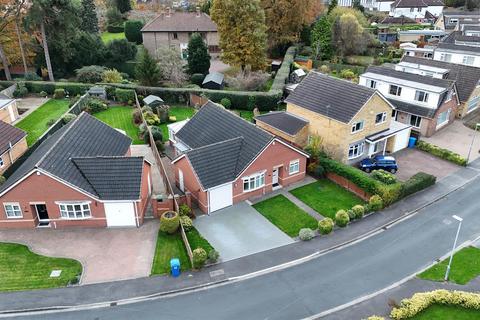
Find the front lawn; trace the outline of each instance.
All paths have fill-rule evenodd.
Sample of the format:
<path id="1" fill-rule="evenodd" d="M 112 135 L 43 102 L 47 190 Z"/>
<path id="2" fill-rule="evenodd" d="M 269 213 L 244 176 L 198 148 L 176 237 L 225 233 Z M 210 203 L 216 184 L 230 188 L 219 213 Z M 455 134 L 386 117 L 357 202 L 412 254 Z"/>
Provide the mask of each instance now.
<path id="1" fill-rule="evenodd" d="M 51 99 L 45 103 L 30 114 L 25 118 L 15 125 L 17 127 L 27 132 L 27 141 L 29 147 L 36 142 L 41 135 L 47 131 L 50 126 L 51 122 L 57 120 L 65 113 L 69 110 L 69 99 Z"/>
<path id="2" fill-rule="evenodd" d="M 358 204 L 363 204 L 364 201 L 352 193 L 337 185 L 329 180 L 323 179 L 290 191 L 291 194 L 322 215 L 334 219 L 336 212 L 341 209 L 348 210 Z"/>
<path id="3" fill-rule="evenodd" d="M 454 306 L 442 305 L 433 305 L 428 308 L 415 316 L 408 319 L 415 320 L 433 320 L 431 319 L 440 320 L 469 320 L 480 319 L 480 310 L 468 309 Z"/>
<path id="4" fill-rule="evenodd" d="M 143 140 L 139 138 L 139 128 L 134 124 L 132 114 L 134 109 L 130 107 L 120 106 L 110 106 L 108 109 L 94 114 L 95 117 L 100 120 L 112 127 L 118 129 L 125 131 L 129 137 L 133 140 L 133 144 L 146 144 Z"/>
<path id="5" fill-rule="evenodd" d="M 0 291 L 9 291 L 39 289 L 60 287 L 64 287 L 69 283 L 75 283 L 82 271 L 82 265 L 77 261 L 72 259 L 60 258 L 53 258 L 39 255 L 32 252 L 24 245 L 9 243 L 0 243 Z M 51 278 L 50 275 L 53 270 L 63 270 L 58 278 Z"/>
<path id="6" fill-rule="evenodd" d="M 255 204 L 253 207 L 273 224 L 291 237 L 297 237 L 300 229 L 305 228 L 310 228 L 313 230 L 317 229 L 318 225 L 317 220 L 309 215 L 289 200 L 284 195 L 278 195 L 276 196 Z"/>
<path id="7" fill-rule="evenodd" d="M 454 254 L 454 255 L 449 276 L 449 281 L 463 285 L 480 275 L 480 249 L 473 247 L 467 247 Z M 449 257 L 443 261 L 435 265 L 429 269 L 418 275 L 419 278 L 427 280 L 439 281 L 443 281 L 446 270 L 449 261 Z"/>
<path id="8" fill-rule="evenodd" d="M 191 268 L 189 259 L 187 251 L 185 247 L 180 233 L 178 232 L 172 235 L 167 234 L 159 231 L 157 241 L 154 259 L 151 274 L 153 275 L 166 274 L 170 274 L 170 260 L 173 258 L 179 258 L 181 266 L 181 271 L 183 272 Z"/>
<path id="9" fill-rule="evenodd" d="M 169 116 L 175 116 L 176 118 L 176 122 L 184 120 L 193 116 L 194 112 L 194 108 L 189 107 L 185 106 L 171 106 L 169 110 Z M 171 123 L 164 123 L 160 125 L 160 127 L 163 135 L 164 141 L 167 141 L 169 137 L 168 134 L 168 130 L 167 125 Z"/>
<path id="10" fill-rule="evenodd" d="M 198 248 L 203 248 L 206 252 L 207 254 L 212 250 L 214 249 L 210 243 L 200 234 L 196 228 L 192 228 L 191 230 L 185 232 L 192 251 Z"/>
<path id="11" fill-rule="evenodd" d="M 119 33 L 102 32 L 101 37 L 102 41 L 106 44 L 111 41 L 113 40 L 120 39 L 125 39 L 125 35 L 123 32 Z"/>

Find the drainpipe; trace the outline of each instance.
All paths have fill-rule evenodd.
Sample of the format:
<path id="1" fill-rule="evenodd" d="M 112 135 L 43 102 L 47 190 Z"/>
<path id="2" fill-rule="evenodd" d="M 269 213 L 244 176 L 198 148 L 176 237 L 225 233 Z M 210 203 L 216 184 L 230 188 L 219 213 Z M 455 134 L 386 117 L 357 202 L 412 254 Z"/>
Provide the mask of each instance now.
<path id="1" fill-rule="evenodd" d="M 386 150 L 387 140 L 384 140 L 383 155 L 385 155 Z"/>
<path id="2" fill-rule="evenodd" d="M 13 147 L 12 143 L 10 141 L 9 143 L 9 147 L 8 152 L 10 163 L 11 164 L 13 164 L 13 158 L 11 152 L 11 151 Z"/>

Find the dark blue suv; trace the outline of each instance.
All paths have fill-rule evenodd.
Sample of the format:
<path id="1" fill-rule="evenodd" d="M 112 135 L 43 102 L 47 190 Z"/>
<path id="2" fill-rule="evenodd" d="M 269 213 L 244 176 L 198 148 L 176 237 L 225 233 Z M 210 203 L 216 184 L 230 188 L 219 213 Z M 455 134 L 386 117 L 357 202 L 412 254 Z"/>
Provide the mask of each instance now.
<path id="1" fill-rule="evenodd" d="M 389 156 L 378 155 L 373 158 L 369 158 L 365 159 L 360 162 L 360 169 L 364 170 L 366 172 L 370 172 L 374 170 L 382 169 L 389 172 L 394 173 L 398 170 L 398 166 L 394 157 L 390 156 Z"/>

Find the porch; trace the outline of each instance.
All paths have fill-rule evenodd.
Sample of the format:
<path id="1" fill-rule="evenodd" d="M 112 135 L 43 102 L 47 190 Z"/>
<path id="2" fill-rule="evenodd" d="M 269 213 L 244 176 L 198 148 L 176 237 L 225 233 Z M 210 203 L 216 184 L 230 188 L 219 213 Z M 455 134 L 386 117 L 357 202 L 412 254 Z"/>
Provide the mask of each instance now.
<path id="1" fill-rule="evenodd" d="M 387 153 L 394 153 L 407 147 L 408 146 L 411 130 L 411 126 L 396 121 L 392 121 L 389 129 L 384 130 L 378 133 L 368 136 L 367 136 L 365 140 L 367 144 L 366 149 L 368 158 L 381 152 L 384 156 Z"/>

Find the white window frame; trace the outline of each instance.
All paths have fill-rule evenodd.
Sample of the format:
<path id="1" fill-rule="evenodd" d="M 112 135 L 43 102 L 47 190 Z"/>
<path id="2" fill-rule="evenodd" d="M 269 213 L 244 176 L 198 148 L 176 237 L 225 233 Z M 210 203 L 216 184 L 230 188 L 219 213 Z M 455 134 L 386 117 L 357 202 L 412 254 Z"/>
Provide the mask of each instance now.
<path id="1" fill-rule="evenodd" d="M 390 95 L 397 96 L 401 96 L 402 88 L 401 86 L 395 85 L 390 85 L 389 87 L 389 91 L 388 91 Z M 392 87 L 396 87 L 395 94 L 391 93 L 392 91 Z"/>
<path id="2" fill-rule="evenodd" d="M 90 202 L 58 202 L 57 205 L 59 206 L 60 214 L 60 218 L 67 220 L 82 220 L 89 219 L 92 217 L 90 205 Z M 75 208 L 77 206 L 81 207 L 79 209 Z"/>
<path id="3" fill-rule="evenodd" d="M 441 61 L 447 62 L 451 62 L 452 56 L 451 54 L 447 53 L 441 53 L 440 58 Z M 447 61 L 446 57 L 450 57 L 449 58 Z"/>
<path id="4" fill-rule="evenodd" d="M 364 142 L 357 143 L 350 146 L 349 145 L 348 154 L 348 159 L 350 160 L 355 159 L 362 156 L 364 153 L 365 146 L 365 142 L 363 141 Z M 352 156 L 350 156 L 350 150 L 352 150 Z M 356 148 L 357 152 L 355 154 L 355 150 Z"/>
<path id="5" fill-rule="evenodd" d="M 449 110 L 440 113 L 437 117 L 437 123 L 436 127 L 437 129 L 444 126 L 449 123 L 450 116 L 451 112 L 451 109 L 447 109 Z M 446 118 L 442 122 L 438 122 L 440 121 L 440 116 L 446 114 Z"/>
<path id="6" fill-rule="evenodd" d="M 375 125 L 379 125 L 385 123 L 387 118 L 387 112 L 380 112 L 382 113 L 377 113 L 375 117 Z M 380 120 L 381 121 L 377 122 L 377 118 L 380 114 L 381 116 Z"/>
<path id="7" fill-rule="evenodd" d="M 359 121 L 355 122 L 352 125 L 351 129 L 351 133 L 353 134 L 359 132 L 361 132 L 364 128 L 364 120 Z M 360 125 L 358 129 L 357 130 L 357 125 Z"/>
<path id="8" fill-rule="evenodd" d="M 480 105 L 480 95 L 475 97 L 474 97 L 468 101 L 467 108 L 467 113 L 471 112 L 472 111 L 477 109 Z"/>
<path id="9" fill-rule="evenodd" d="M 5 165 L 3 158 L 0 156 L 0 168 L 3 168 Z"/>
<path id="10" fill-rule="evenodd" d="M 7 219 L 19 219 L 23 218 L 23 213 L 20 204 L 16 202 L 11 202 L 9 203 L 4 203 L 4 209 Z M 9 211 L 13 213 L 13 215 L 9 215 L 8 213 Z M 8 206 L 12 207 L 10 208 L 12 209 L 7 209 Z M 18 207 L 16 208 L 13 207 Z"/>
<path id="11" fill-rule="evenodd" d="M 423 102 L 426 103 L 428 102 L 429 94 L 429 93 L 420 90 L 416 90 L 415 95 L 415 100 L 419 102 Z M 423 97 L 420 96 L 423 95 Z"/>
<path id="12" fill-rule="evenodd" d="M 464 55 L 462 61 L 463 64 L 468 65 L 473 65 L 475 62 L 475 58 L 474 56 Z M 468 63 L 468 60 L 471 59 L 471 63 Z"/>
<path id="13" fill-rule="evenodd" d="M 422 117 L 415 115 L 410 115 L 409 120 L 409 124 L 413 126 L 415 128 L 419 128 L 417 129 L 421 128 L 422 118 Z M 414 122 L 416 123 L 414 124 L 412 124 L 412 117 L 416 117 L 416 119 L 419 120 Z M 418 122 L 418 126 L 416 125 L 417 121 Z"/>
<path id="14" fill-rule="evenodd" d="M 289 175 L 295 174 L 299 172 L 300 170 L 300 161 L 299 159 L 295 159 L 297 160 L 290 161 L 289 168 Z"/>
<path id="15" fill-rule="evenodd" d="M 377 81 L 369 79 L 367 81 L 367 87 L 374 89 L 376 89 L 377 85 Z"/>
<path id="16" fill-rule="evenodd" d="M 242 178 L 243 186 L 243 192 L 251 192 L 259 189 L 264 187 L 265 185 L 265 171 L 257 173 L 256 173 L 249 176 L 245 177 Z M 247 183 L 248 188 L 244 188 Z"/>

